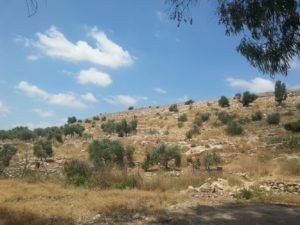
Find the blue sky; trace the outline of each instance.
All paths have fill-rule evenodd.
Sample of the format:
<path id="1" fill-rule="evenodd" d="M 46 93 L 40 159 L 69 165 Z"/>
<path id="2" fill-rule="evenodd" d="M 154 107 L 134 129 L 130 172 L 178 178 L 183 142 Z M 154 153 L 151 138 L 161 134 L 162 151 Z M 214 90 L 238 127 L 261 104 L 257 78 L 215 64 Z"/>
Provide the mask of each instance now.
<path id="1" fill-rule="evenodd" d="M 162 0 L 134 0 L 128 1 L 106 0 L 75 1 L 67 0 L 39 0 L 39 10 L 37 14 L 28 19 L 25 1 L 2 1 L 0 11 L 0 129 L 7 129 L 19 125 L 26 125 L 31 128 L 62 124 L 69 115 L 84 118 L 100 113 L 126 110 L 130 106 L 139 107 L 178 102 L 187 99 L 202 100 L 216 98 L 222 95 L 229 96 L 241 91 L 248 90 L 257 92 L 271 90 L 276 79 L 283 80 L 291 89 L 300 85 L 300 65 L 299 60 L 292 61 L 292 68 L 288 77 L 278 76 L 273 80 L 252 67 L 235 49 L 240 40 L 236 37 L 228 37 L 224 35 L 224 27 L 219 25 L 215 12 L 215 2 L 204 3 L 195 9 L 193 25 L 183 24 L 178 28 L 176 22 L 168 20 L 166 16 L 167 7 Z"/>

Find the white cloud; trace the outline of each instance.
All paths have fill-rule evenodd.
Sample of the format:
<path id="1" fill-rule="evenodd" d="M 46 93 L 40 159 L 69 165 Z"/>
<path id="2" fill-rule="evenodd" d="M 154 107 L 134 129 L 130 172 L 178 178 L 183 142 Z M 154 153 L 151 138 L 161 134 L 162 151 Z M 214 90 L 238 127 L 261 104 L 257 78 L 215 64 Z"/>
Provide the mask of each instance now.
<path id="1" fill-rule="evenodd" d="M 51 111 L 43 111 L 42 109 L 36 108 L 37 109 L 33 109 L 33 113 L 34 112 L 41 117 L 47 118 L 49 117 L 53 117 L 54 115 L 55 114 Z"/>
<path id="2" fill-rule="evenodd" d="M 189 100 L 187 96 L 185 94 L 185 96 L 178 98 L 177 97 L 177 101 L 181 102 L 185 102 L 185 101 Z"/>
<path id="3" fill-rule="evenodd" d="M 250 81 L 246 81 L 246 80 L 230 78 L 226 79 L 230 86 L 232 87 L 239 88 L 244 90 L 248 90 L 252 92 L 264 92 L 273 91 L 274 89 L 274 83 L 271 81 L 270 80 L 257 77 Z"/>
<path id="4" fill-rule="evenodd" d="M 48 93 L 45 91 L 34 85 L 30 84 L 25 81 L 22 81 L 15 87 L 19 90 L 23 92 L 27 95 L 31 97 L 38 97 L 49 103 L 56 105 L 64 106 L 76 108 L 84 108 L 87 106 L 81 102 L 74 93 L 60 93 L 54 94 Z"/>
<path id="5" fill-rule="evenodd" d="M 39 59 L 39 56 L 35 55 L 29 55 L 28 54 L 27 59 L 31 61 L 35 61 Z"/>
<path id="6" fill-rule="evenodd" d="M 166 94 L 167 92 L 167 91 L 161 88 L 157 87 L 153 89 L 155 90 L 154 91 L 160 94 Z"/>
<path id="7" fill-rule="evenodd" d="M 168 15 L 165 13 L 161 11 L 157 10 L 156 12 L 155 10 L 155 14 L 158 19 L 160 22 L 164 22 L 168 21 Z"/>
<path id="8" fill-rule="evenodd" d="M 10 111 L 8 107 L 1 101 L 0 102 L 0 115 L 4 115 Z"/>
<path id="9" fill-rule="evenodd" d="M 109 74 L 99 71 L 98 72 L 95 68 L 91 68 L 87 70 L 81 70 L 78 76 L 78 82 L 81 84 L 93 84 L 98 86 L 102 86 L 104 87 L 109 86 L 112 82 L 112 81 Z"/>
<path id="10" fill-rule="evenodd" d="M 148 99 L 148 97 L 141 96 L 137 97 L 134 97 L 126 95 L 118 95 L 114 96 L 110 96 L 106 98 L 102 99 L 105 101 L 110 104 L 115 105 L 119 105 L 119 104 L 128 106 L 132 106 L 136 104 L 139 101 L 147 101 Z"/>
<path id="11" fill-rule="evenodd" d="M 81 95 L 81 98 L 86 101 L 93 102 L 94 102 L 94 103 L 98 101 L 94 95 L 91 93 L 89 92 L 83 95 Z"/>
<path id="12" fill-rule="evenodd" d="M 73 62 L 89 62 L 95 64 L 109 67 L 114 68 L 131 65 L 133 62 L 133 57 L 125 50 L 120 46 L 108 38 L 104 32 L 99 30 L 96 26 L 90 30 L 87 35 L 95 40 L 95 47 L 92 46 L 84 40 L 80 40 L 74 43 L 67 39 L 63 33 L 58 30 L 55 26 L 51 26 L 48 30 L 43 33 L 39 32 L 36 35 L 38 40 L 34 41 L 26 38 L 20 37 L 16 39 L 18 42 L 22 41 L 25 47 L 33 47 L 40 50 L 41 52 L 50 57 L 55 58 L 61 59 Z"/>

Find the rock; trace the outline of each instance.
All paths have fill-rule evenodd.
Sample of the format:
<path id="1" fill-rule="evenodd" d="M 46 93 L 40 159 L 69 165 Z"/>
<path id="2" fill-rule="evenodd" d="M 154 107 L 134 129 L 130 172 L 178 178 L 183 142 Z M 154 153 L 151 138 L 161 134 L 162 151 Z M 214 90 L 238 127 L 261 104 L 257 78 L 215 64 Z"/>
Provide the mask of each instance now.
<path id="1" fill-rule="evenodd" d="M 132 218 L 135 219 L 139 219 L 143 217 L 139 214 L 141 213 L 137 213 L 133 215 Z"/>
<path id="2" fill-rule="evenodd" d="M 190 192 L 192 192 L 196 191 L 194 187 L 192 186 L 188 186 L 188 187 L 187 191 Z"/>
<path id="3" fill-rule="evenodd" d="M 205 183 L 199 187 L 199 191 L 206 192 L 210 192 L 212 189 L 210 184 L 209 183 Z"/>

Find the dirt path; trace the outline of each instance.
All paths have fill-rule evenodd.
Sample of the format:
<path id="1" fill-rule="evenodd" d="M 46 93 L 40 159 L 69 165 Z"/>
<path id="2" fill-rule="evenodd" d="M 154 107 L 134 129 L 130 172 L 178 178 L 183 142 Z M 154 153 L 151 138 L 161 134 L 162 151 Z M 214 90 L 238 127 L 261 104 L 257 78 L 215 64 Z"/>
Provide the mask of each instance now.
<path id="1" fill-rule="evenodd" d="M 180 207 L 176 209 L 154 215 L 143 216 L 138 214 L 133 215 L 131 219 L 119 217 L 114 219 L 104 218 L 94 224 L 115 224 L 138 225 L 146 224 L 147 225 L 192 225 L 196 224 L 207 225 L 300 225 L 300 205 L 265 204 L 237 204 L 229 203 L 231 204 L 215 205 L 200 205 L 188 207 L 189 206 Z"/>

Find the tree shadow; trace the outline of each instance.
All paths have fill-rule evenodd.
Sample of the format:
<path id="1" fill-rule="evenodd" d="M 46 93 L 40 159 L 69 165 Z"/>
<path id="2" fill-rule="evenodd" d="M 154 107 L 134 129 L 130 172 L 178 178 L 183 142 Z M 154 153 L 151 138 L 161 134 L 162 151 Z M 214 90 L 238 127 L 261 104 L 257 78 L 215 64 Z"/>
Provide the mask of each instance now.
<path id="1" fill-rule="evenodd" d="M 185 209 L 184 211 L 167 213 L 166 215 L 162 214 L 158 216 L 156 221 L 147 224 L 161 224 L 184 225 L 200 224 L 207 225 L 300 225 L 300 205 L 267 204 L 232 204 L 226 204 L 214 206 L 201 205 Z"/>
<path id="2" fill-rule="evenodd" d="M 19 211 L 8 209 L 4 207 L 0 207 L 0 225 L 76 225 L 75 221 L 71 218 L 55 217 L 44 217 L 30 212 L 24 211 L 26 210 Z"/>

